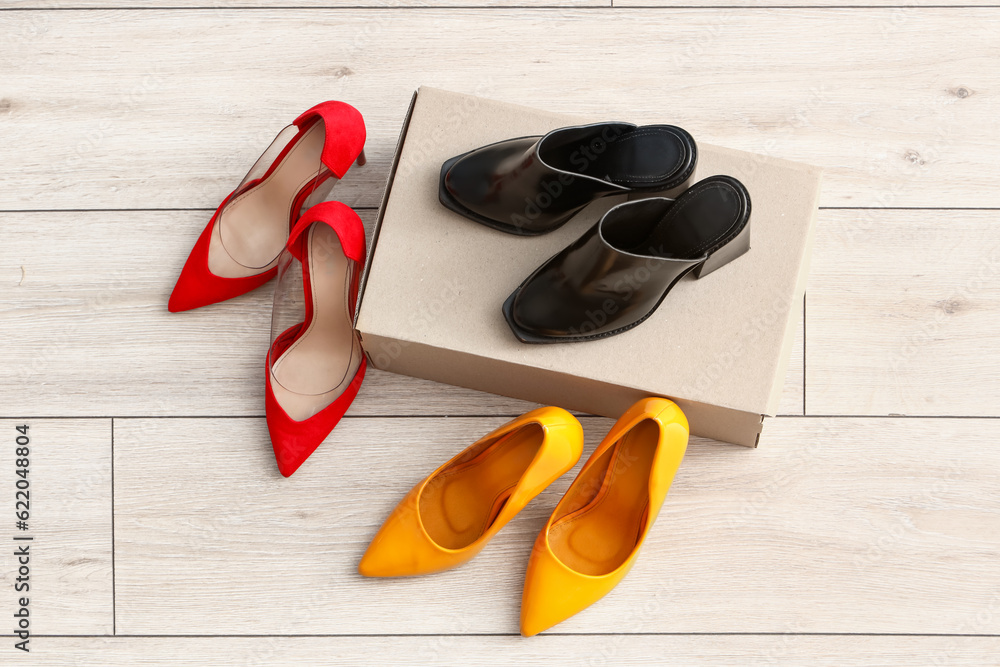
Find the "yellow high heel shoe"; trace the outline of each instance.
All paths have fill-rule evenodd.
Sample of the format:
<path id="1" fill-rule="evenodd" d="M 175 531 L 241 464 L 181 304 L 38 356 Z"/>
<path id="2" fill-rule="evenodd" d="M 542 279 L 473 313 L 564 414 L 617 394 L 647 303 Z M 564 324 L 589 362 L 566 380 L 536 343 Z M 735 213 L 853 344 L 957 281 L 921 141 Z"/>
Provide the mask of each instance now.
<path id="1" fill-rule="evenodd" d="M 554 511 L 535 543 L 528 565 L 521 607 L 521 634 L 533 636 L 571 617 L 609 593 L 625 576 L 633 564 L 647 533 L 654 522 L 685 452 L 689 434 L 688 423 L 682 411 L 671 401 L 660 398 L 647 398 L 636 403 L 624 413 L 588 460 Z"/>
<path id="2" fill-rule="evenodd" d="M 531 411 L 488 434 L 446 463 L 412 489 L 389 516 L 369 546 L 357 568 L 362 575 L 373 577 L 407 576 L 437 572 L 458 566 L 473 558 L 501 528 L 546 487 L 576 464 L 582 452 L 583 432 L 580 423 L 567 411 L 553 406 Z"/>

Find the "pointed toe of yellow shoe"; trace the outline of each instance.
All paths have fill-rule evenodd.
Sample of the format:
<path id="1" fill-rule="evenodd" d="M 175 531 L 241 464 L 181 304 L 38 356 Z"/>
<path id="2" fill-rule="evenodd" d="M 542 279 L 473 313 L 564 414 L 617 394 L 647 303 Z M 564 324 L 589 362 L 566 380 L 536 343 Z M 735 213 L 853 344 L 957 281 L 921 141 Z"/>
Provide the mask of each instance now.
<path id="1" fill-rule="evenodd" d="M 583 433 L 579 422 L 565 410 L 550 407 L 536 409 L 502 426 L 464 450 L 417 485 L 392 512 L 371 543 L 358 566 L 359 574 L 372 577 L 412 576 L 446 570 L 465 563 L 479 553 L 489 540 L 534 497 L 576 463 L 582 453 Z"/>
<path id="2" fill-rule="evenodd" d="M 559 561 L 546 545 L 544 532 L 535 544 L 526 574 L 520 614 L 520 633 L 526 637 L 534 636 L 566 620 L 599 600 L 616 584 L 620 577 L 613 583 L 595 581 L 590 577 L 574 571 Z"/>
<path id="3" fill-rule="evenodd" d="M 417 513 L 420 485 L 410 492 L 394 510 L 373 539 L 358 565 L 359 574 L 369 577 L 390 577 L 409 576 L 434 572 L 449 567 L 455 560 L 454 555 L 434 543 L 423 529 Z"/>
<path id="4" fill-rule="evenodd" d="M 369 546 L 358 565 L 358 573 L 364 576 L 373 578 L 384 577 L 404 576 L 409 573 L 417 571 L 416 563 L 410 562 L 400 562 L 403 560 L 398 558 L 399 550 L 389 542 L 382 542 L 377 544 L 373 543 Z"/>
<path id="5" fill-rule="evenodd" d="M 527 570 L 521 610 L 521 635 L 533 636 L 569 618 L 604 597 L 623 579 L 634 564 L 646 535 L 654 522 L 685 452 L 688 439 L 688 423 L 683 413 L 671 400 L 650 398 L 638 402 L 623 414 L 588 460 L 553 513 L 536 541 Z"/>

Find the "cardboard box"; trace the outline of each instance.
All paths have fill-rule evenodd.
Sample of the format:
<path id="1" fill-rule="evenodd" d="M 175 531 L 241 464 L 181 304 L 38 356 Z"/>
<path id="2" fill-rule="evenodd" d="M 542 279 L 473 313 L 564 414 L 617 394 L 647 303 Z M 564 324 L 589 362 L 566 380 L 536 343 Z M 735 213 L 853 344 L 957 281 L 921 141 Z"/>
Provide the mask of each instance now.
<path id="1" fill-rule="evenodd" d="M 699 143 L 699 160 L 695 180 L 714 174 L 732 174 L 746 185 L 752 198 L 751 251 L 702 280 L 687 277 L 677 284 L 651 318 L 636 328 L 605 340 L 530 346 L 517 341 L 500 312 L 504 299 L 539 265 L 579 236 L 622 197 L 599 199 L 555 232 L 536 237 L 520 237 L 499 232 L 457 215 L 438 202 L 439 166 L 448 158 L 489 143 L 586 122 L 630 119 L 613 112 L 605 118 L 579 118 L 423 87 L 414 96 L 401 136 L 377 221 L 357 322 L 370 362 L 379 369 L 615 418 L 640 397 L 658 395 L 674 399 L 687 413 L 693 434 L 755 447 L 764 417 L 777 409 L 794 334 L 799 321 L 818 202 L 820 174 L 815 167 Z M 660 122 L 683 124 L 683 119 L 664 117 Z"/>

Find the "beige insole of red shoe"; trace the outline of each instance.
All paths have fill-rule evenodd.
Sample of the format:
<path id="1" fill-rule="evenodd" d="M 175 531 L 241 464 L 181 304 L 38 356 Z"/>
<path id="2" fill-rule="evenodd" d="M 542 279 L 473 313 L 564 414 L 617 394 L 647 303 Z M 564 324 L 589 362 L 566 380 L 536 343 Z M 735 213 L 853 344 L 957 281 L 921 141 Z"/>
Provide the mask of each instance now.
<path id="1" fill-rule="evenodd" d="M 272 390 L 278 403 L 293 420 L 300 421 L 307 419 L 329 405 L 340 396 L 353 379 L 362 360 L 362 350 L 353 326 L 353 314 L 349 307 L 353 271 L 352 262 L 345 256 L 335 231 L 326 224 L 314 223 L 308 231 L 306 258 L 311 287 L 312 319 L 307 328 L 272 365 Z"/>
<path id="2" fill-rule="evenodd" d="M 646 525 L 649 501 L 648 486 L 658 439 L 658 425 L 649 419 L 636 424 L 615 446 L 610 447 L 571 490 L 563 509 L 563 515 L 554 521 L 549 534 L 549 547 L 559 560 L 577 572 L 592 576 L 599 576 L 612 572 L 624 563 L 634 551 Z"/>
<path id="3" fill-rule="evenodd" d="M 212 232 L 208 261 L 210 272 L 221 277 L 235 278 L 257 275 L 273 267 L 288 238 L 292 208 L 299 192 L 325 169 L 320 160 L 325 138 L 325 124 L 320 120 L 301 136 L 272 173 L 248 191 L 231 200 L 217 219 Z"/>
<path id="4" fill-rule="evenodd" d="M 427 482 L 420 496 L 419 503 L 420 517 L 427 533 L 439 546 L 450 549 L 460 549 L 473 543 L 489 529 L 503 508 L 514 488 L 532 462 L 543 440 L 544 434 L 542 427 L 533 422 L 503 436 L 479 450 L 469 451 L 468 457 L 453 464 Z"/>

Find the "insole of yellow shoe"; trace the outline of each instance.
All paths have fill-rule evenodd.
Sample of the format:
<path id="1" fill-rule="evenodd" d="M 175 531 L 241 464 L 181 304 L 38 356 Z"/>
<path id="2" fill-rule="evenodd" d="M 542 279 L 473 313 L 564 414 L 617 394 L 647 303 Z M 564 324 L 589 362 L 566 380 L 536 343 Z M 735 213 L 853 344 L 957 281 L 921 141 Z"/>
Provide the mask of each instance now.
<path id="1" fill-rule="evenodd" d="M 573 570 L 592 576 L 604 575 L 616 569 L 624 563 L 635 549 L 648 519 L 648 485 L 658 438 L 658 425 L 649 419 L 636 425 L 594 465 L 566 503 L 564 515 L 555 520 L 549 534 L 550 547 L 557 558 Z"/>
<path id="2" fill-rule="evenodd" d="M 250 189 L 229 202 L 216 221 L 209 253 L 209 269 L 216 275 L 235 278 L 258 274 L 274 265 L 288 237 L 293 206 L 299 192 L 325 169 L 320 160 L 325 138 L 325 126 L 321 120 L 303 134 L 269 175 Z"/>
<path id="3" fill-rule="evenodd" d="M 510 494 L 536 455 L 543 439 L 543 428 L 537 424 L 528 424 L 486 445 L 479 451 L 471 451 L 468 459 L 457 462 L 428 481 L 419 499 L 419 510 L 424 527 L 428 534 L 439 546 L 450 549 L 460 549 L 472 544 L 490 528 L 509 498 Z"/>

